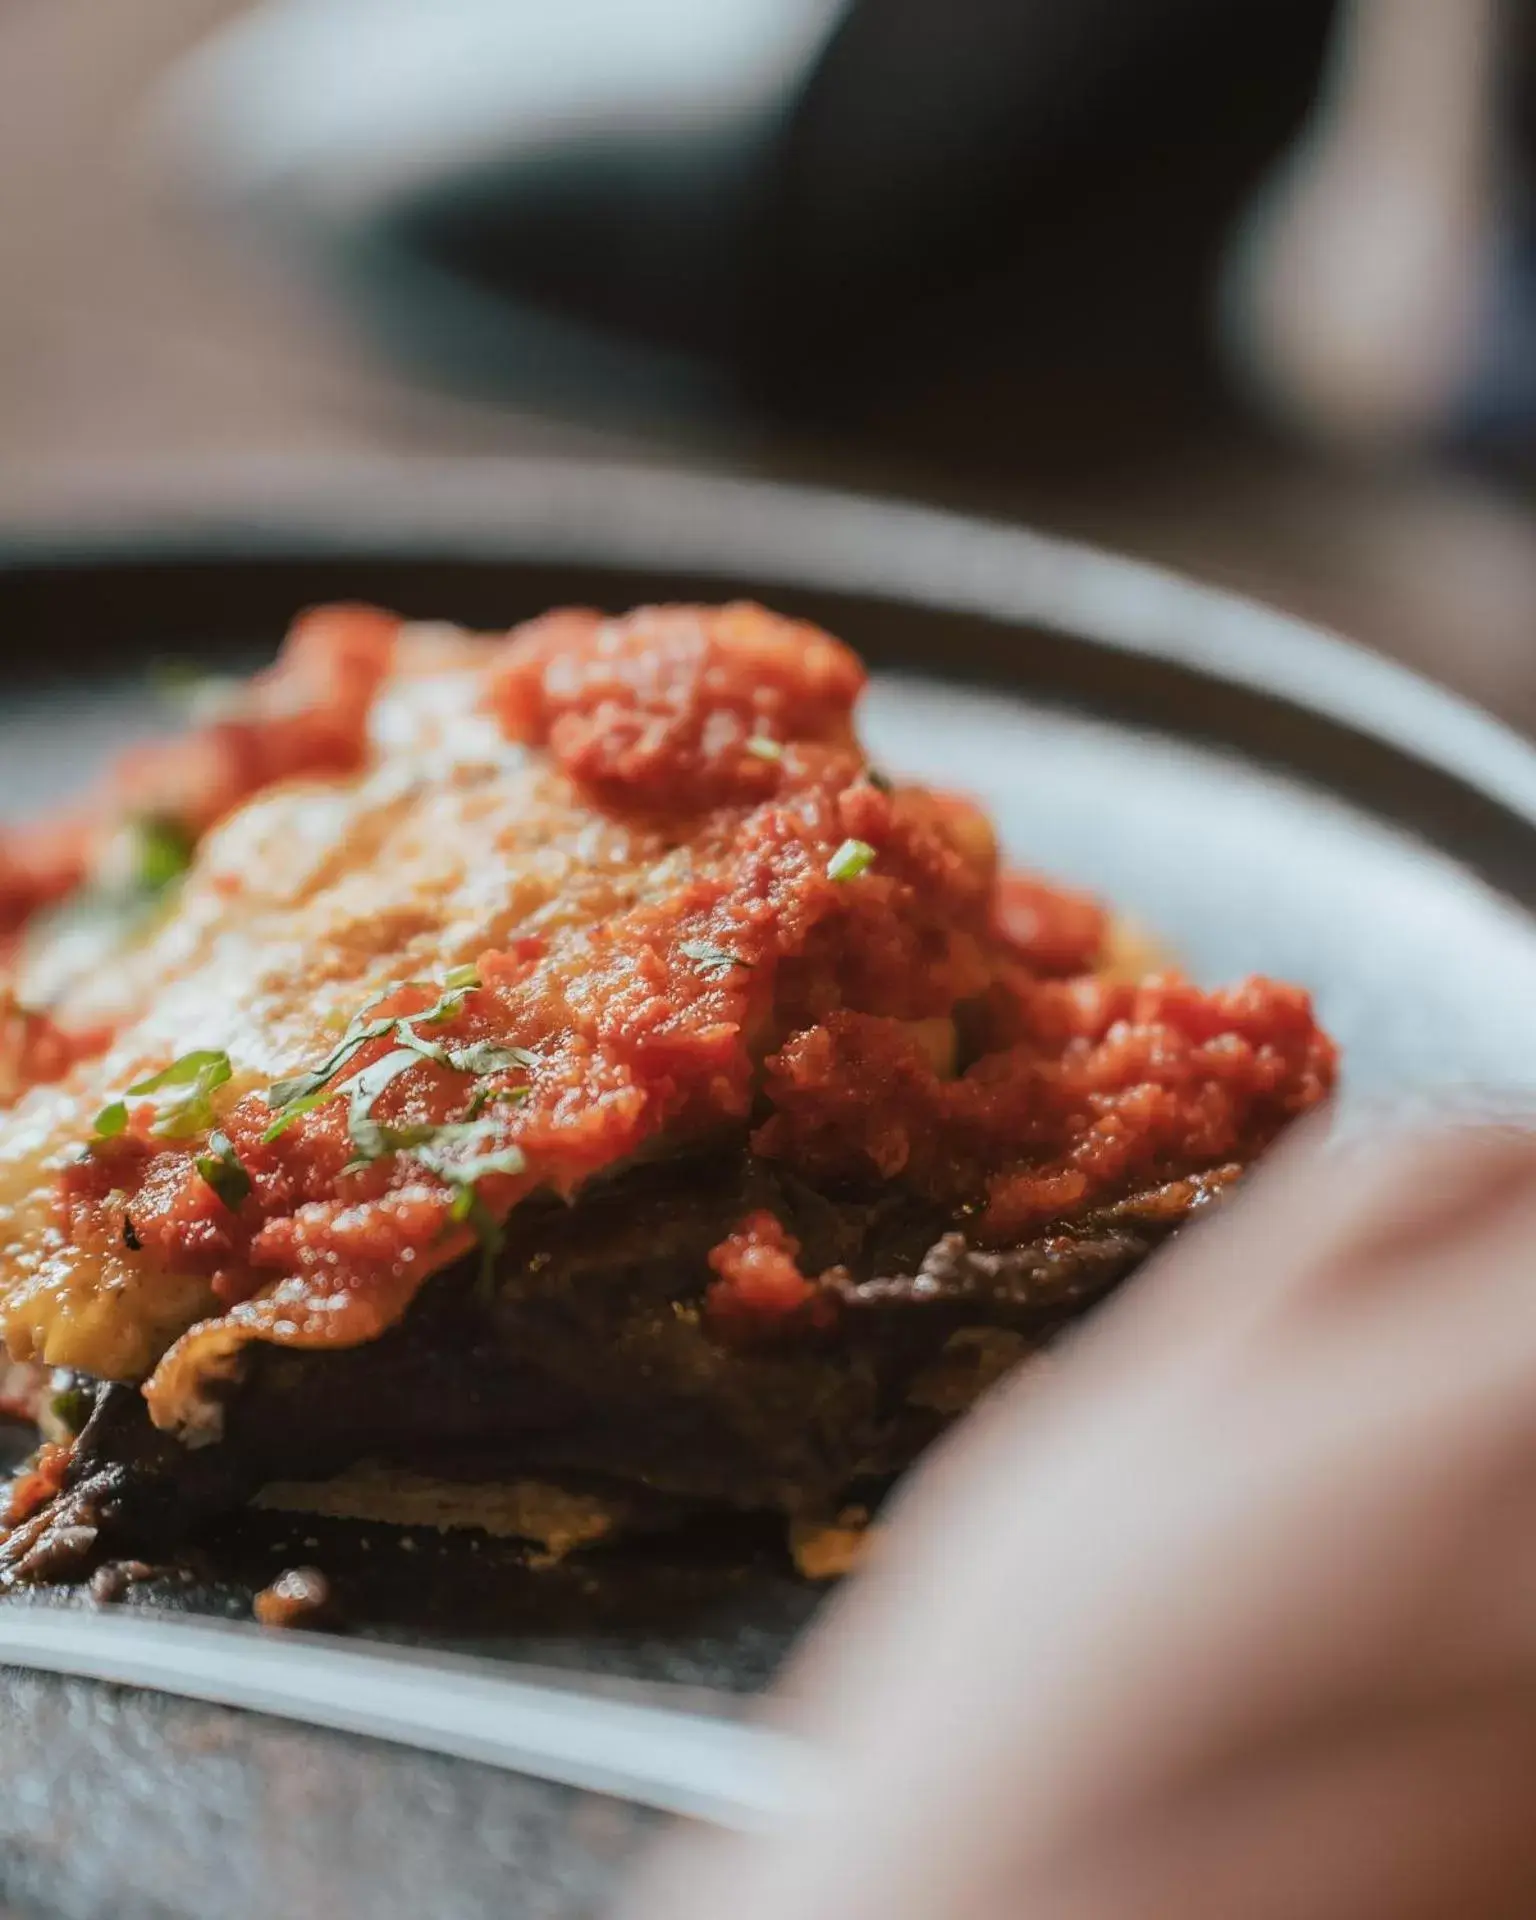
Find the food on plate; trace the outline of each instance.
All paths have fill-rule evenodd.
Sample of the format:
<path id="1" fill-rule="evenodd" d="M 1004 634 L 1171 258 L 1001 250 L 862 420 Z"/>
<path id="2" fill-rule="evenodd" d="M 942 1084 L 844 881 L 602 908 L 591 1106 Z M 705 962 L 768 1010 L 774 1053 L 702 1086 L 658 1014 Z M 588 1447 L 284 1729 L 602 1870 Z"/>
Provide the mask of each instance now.
<path id="1" fill-rule="evenodd" d="M 0 1321 L 11 1408 L 36 1415 L 46 1440 L 1 1512 L 0 1568 L 19 1581 L 173 1547 L 206 1519 L 253 1501 L 315 1512 L 491 1528 L 558 1552 L 718 1507 L 779 1512 L 824 1563 L 871 1497 L 1002 1371 L 1037 1352 L 1329 1093 L 1336 1056 L 1302 989 L 1259 979 L 1210 993 L 1167 971 L 1143 974 L 1147 949 L 1088 899 L 1002 866 L 987 816 L 963 796 L 902 784 L 868 761 L 853 724 L 864 673 L 853 652 L 815 627 L 742 604 L 557 612 L 489 637 L 344 606 L 304 615 L 276 665 L 169 744 L 139 751 L 65 820 L 0 836 L 0 924 L 8 982 L 0 1019 Z"/>

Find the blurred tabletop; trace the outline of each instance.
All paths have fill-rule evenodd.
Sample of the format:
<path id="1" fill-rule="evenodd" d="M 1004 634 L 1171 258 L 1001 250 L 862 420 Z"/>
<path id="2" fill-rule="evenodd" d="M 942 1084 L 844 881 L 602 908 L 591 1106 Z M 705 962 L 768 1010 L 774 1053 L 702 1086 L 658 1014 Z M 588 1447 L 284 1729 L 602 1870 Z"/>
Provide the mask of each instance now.
<path id="1" fill-rule="evenodd" d="M 0 0 L 0 490 L 0 527 L 69 516 L 71 501 L 109 481 L 131 510 L 136 467 L 185 459 L 559 451 L 710 466 L 939 499 L 1126 549 L 1253 593 L 1407 660 L 1536 732 L 1536 551 L 1530 503 L 1455 472 L 1335 470 L 1233 430 L 1196 435 L 1173 450 L 1073 476 L 973 474 L 830 441 L 692 426 L 658 440 L 429 393 L 403 383 L 308 291 L 227 235 L 199 229 L 168 181 L 146 163 L 140 131 L 158 79 L 182 51 L 242 7 L 232 0 Z"/>

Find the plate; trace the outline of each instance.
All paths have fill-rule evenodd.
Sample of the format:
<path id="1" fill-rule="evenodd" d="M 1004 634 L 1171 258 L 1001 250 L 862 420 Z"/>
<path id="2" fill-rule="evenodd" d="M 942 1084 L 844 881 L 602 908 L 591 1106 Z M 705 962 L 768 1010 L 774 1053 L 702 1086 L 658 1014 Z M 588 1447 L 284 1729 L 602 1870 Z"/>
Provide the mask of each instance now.
<path id="1" fill-rule="evenodd" d="M 1345 1050 L 1347 1102 L 1536 1097 L 1536 752 L 1491 719 L 1386 662 L 1264 610 L 1124 559 L 925 509 L 706 476 L 554 463 L 425 463 L 141 476 L 133 525 L 87 507 L 69 529 L 35 529 L 0 553 L 0 627 L 8 636 L 9 683 L 0 716 L 0 812 L 46 804 L 119 740 L 166 722 L 151 668 L 165 659 L 243 666 L 271 649 L 295 608 L 324 597 L 372 598 L 416 616 L 501 626 L 564 600 L 617 608 L 646 599 L 749 595 L 822 622 L 857 646 L 876 671 L 864 720 L 878 759 L 889 768 L 978 793 L 993 809 L 1011 856 L 1113 896 L 1211 982 L 1260 969 L 1307 983 Z M 447 1760 L 183 1702 L 39 1676 L 0 1679 L 0 1900 L 68 1916 L 308 1913 L 573 1915 L 596 1910 L 645 1826 L 632 1808 Z M 762 1543 L 746 1537 L 683 1565 L 654 1556 L 531 1576 L 516 1557 L 379 1530 L 340 1537 L 269 1519 L 229 1543 L 205 1580 L 150 1596 L 199 1610 L 239 1611 L 266 1569 L 317 1556 L 363 1591 L 388 1555 L 393 1598 L 364 1630 L 613 1673 L 748 1690 L 763 1683 L 816 1604 Z M 445 1628 L 443 1593 L 469 1585 L 480 1605 Z"/>

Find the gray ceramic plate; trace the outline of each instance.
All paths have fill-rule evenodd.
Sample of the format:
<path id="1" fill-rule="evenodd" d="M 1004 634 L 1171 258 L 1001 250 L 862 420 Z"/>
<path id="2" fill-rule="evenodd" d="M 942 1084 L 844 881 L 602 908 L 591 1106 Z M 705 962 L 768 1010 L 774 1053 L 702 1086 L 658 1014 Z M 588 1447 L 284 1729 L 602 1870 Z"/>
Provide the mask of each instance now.
<path id="1" fill-rule="evenodd" d="M 415 614 L 502 625 L 560 600 L 620 606 L 645 598 L 749 594 L 825 621 L 877 667 L 866 726 L 885 764 L 977 792 L 995 809 L 1011 854 L 1115 897 L 1212 981 L 1258 969 L 1307 982 L 1345 1049 L 1350 1093 L 1459 1099 L 1467 1088 L 1536 1097 L 1536 752 L 1492 721 L 1383 662 L 1260 609 L 1120 559 L 936 513 L 769 486 L 573 465 L 475 463 L 170 476 L 150 485 L 131 529 L 89 514 L 68 533 L 35 534 L 0 555 L 0 617 L 10 675 L 0 711 L 0 809 L 19 812 L 66 787 L 115 741 L 158 720 L 148 668 L 155 659 L 243 660 L 272 645 L 295 607 L 326 595 L 373 598 Z M 0 1898 L 59 1915 L 576 1914 L 592 1910 L 638 1831 L 627 1809 L 489 1772 L 236 1714 L 36 1676 L 0 1682 Z M 507 1563 L 475 1620 L 452 1624 L 440 1601 L 465 1570 L 386 1535 L 324 1551 L 392 1556 L 408 1577 L 374 1629 L 569 1664 L 740 1688 L 760 1685 L 814 1605 L 771 1558 L 733 1553 L 686 1570 L 652 1563 L 540 1582 Z M 266 1566 L 319 1550 L 273 1533 L 245 1541 L 184 1603 L 235 1608 Z"/>

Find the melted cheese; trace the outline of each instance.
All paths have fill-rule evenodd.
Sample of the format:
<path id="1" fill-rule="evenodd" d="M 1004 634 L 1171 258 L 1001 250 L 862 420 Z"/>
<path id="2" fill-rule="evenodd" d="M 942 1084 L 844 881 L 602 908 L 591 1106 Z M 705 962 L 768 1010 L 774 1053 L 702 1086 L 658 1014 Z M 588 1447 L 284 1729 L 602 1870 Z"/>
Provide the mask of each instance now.
<path id="1" fill-rule="evenodd" d="M 374 709 L 375 763 L 358 778 L 278 787 L 247 803 L 205 839 L 172 914 L 151 939 L 74 991 L 61 1011 L 68 1021 L 121 1023 L 113 1045 L 58 1084 L 36 1088 L 0 1118 L 0 1330 L 8 1354 L 116 1379 L 142 1378 L 177 1335 L 218 1309 L 206 1279 L 168 1271 L 115 1235 L 65 1238 L 53 1192 L 61 1169 L 88 1148 L 96 1114 L 137 1078 L 191 1049 L 225 1050 L 235 1070 L 218 1106 L 323 1057 L 362 1002 L 381 986 L 470 962 L 512 930 L 577 938 L 650 892 L 676 884 L 681 858 L 660 839 L 593 816 L 540 755 L 507 742 L 480 710 L 481 676 L 457 643 L 434 632 L 404 662 Z"/>

